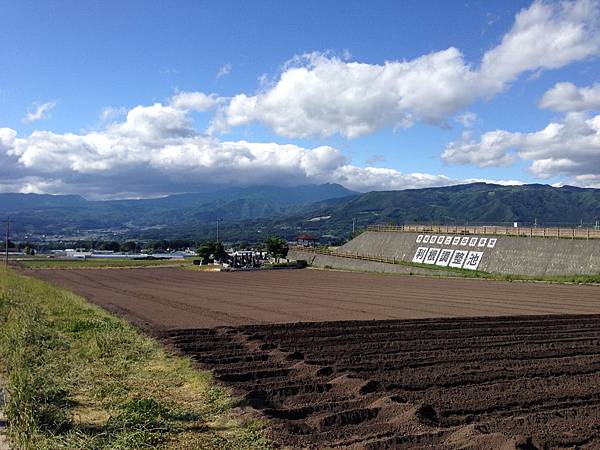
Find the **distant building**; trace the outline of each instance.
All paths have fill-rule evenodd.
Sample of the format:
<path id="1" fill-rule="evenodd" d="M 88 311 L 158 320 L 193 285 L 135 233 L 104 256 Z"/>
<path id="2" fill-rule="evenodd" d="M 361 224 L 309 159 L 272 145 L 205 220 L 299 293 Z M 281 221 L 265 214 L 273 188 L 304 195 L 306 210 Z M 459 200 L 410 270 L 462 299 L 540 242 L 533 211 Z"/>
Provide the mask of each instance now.
<path id="1" fill-rule="evenodd" d="M 297 237 L 296 241 L 298 245 L 306 247 L 310 247 L 315 245 L 318 241 L 318 239 L 310 235 L 306 234 L 302 234 Z"/>

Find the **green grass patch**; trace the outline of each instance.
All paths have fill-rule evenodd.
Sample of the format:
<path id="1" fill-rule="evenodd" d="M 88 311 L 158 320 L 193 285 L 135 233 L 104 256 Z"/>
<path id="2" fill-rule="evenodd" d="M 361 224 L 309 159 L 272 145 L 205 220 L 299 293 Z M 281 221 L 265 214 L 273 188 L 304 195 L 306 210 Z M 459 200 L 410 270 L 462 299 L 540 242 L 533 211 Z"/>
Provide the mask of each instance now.
<path id="1" fill-rule="evenodd" d="M 209 373 L 196 370 L 189 359 L 169 354 L 154 340 L 142 334 L 123 320 L 89 303 L 72 293 L 35 279 L 18 275 L 8 269 L 0 268 L 0 361 L 4 375 L 4 387 L 8 395 L 5 407 L 13 449 L 134 449 L 153 448 L 176 449 L 269 449 L 262 424 L 257 422 L 242 423 L 231 413 L 237 401 L 224 389 L 214 384 Z"/>
<path id="2" fill-rule="evenodd" d="M 153 260 L 149 259 L 131 260 L 133 259 L 96 259 L 76 260 L 54 259 L 49 258 L 47 259 L 26 259 L 19 261 L 24 267 L 34 269 L 65 269 L 104 268 L 117 268 L 140 267 L 163 266 L 185 266 L 193 264 L 191 259 L 157 259 Z"/>

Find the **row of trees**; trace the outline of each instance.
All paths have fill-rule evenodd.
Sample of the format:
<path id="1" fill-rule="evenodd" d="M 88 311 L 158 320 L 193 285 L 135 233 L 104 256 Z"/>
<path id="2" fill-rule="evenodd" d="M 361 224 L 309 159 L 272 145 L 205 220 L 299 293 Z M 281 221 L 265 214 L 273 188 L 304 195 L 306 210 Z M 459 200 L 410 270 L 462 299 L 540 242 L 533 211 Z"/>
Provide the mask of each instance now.
<path id="1" fill-rule="evenodd" d="M 161 240 L 144 243 L 133 241 L 117 242 L 119 241 L 79 241 L 72 243 L 73 247 L 88 250 L 92 249 L 118 252 L 133 253 L 142 251 L 157 252 L 169 250 L 182 250 L 188 248 L 197 248 L 196 252 L 202 259 L 208 259 L 212 254 L 217 259 L 223 259 L 226 255 L 225 249 L 222 242 L 212 241 L 207 241 L 199 244 L 197 241 L 187 240 Z M 262 243 L 251 246 L 243 242 L 233 247 L 238 250 L 246 250 L 251 248 L 255 250 L 266 251 L 275 258 L 283 258 L 287 257 L 288 247 L 286 240 L 277 236 L 271 236 Z M 34 251 L 34 246 L 26 242 L 18 244 L 9 241 L 9 249 L 14 248 L 32 255 Z M 0 249 L 4 250 L 4 241 L 0 241 Z"/>
<path id="2" fill-rule="evenodd" d="M 260 247 L 255 246 L 254 250 L 266 250 L 268 254 L 277 259 L 284 258 L 287 256 L 288 250 L 288 245 L 286 240 L 277 236 L 271 236 L 265 240 L 264 245 L 260 245 Z M 198 246 L 196 252 L 201 259 L 206 260 L 211 258 L 211 257 L 217 260 L 223 260 L 227 255 L 222 242 L 216 241 L 207 241 Z M 243 250 L 249 249 L 247 245 L 243 246 L 238 246 L 238 249 Z"/>

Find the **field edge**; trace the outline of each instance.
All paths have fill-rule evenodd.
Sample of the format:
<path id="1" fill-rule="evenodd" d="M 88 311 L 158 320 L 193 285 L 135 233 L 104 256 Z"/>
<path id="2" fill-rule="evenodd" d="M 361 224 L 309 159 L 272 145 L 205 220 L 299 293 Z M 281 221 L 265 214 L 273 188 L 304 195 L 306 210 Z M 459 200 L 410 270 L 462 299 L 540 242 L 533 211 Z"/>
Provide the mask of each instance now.
<path id="1" fill-rule="evenodd" d="M 262 449 L 270 447 L 264 423 L 253 419 L 243 420 L 234 409 L 240 404 L 230 392 L 215 383 L 209 372 L 199 370 L 189 358 L 169 353 L 161 344 L 125 321 L 69 291 L 34 278 L 17 274 L 10 269 L 0 267 L 0 362 L 8 396 L 6 411 L 13 448 L 34 449 L 67 448 L 201 448 L 210 449 L 235 448 Z"/>

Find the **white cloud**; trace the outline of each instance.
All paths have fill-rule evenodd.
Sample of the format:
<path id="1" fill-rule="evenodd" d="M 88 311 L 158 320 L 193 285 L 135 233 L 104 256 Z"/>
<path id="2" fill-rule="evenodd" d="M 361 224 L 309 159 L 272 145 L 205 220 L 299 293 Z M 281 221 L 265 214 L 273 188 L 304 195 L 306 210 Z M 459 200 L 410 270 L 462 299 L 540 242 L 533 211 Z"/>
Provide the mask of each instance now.
<path id="1" fill-rule="evenodd" d="M 539 107 L 550 109 L 561 112 L 578 112 L 596 110 L 600 110 L 600 84 L 594 84 L 594 86 L 578 88 L 572 83 L 568 82 L 558 83 L 545 93 L 539 103 Z"/>
<path id="2" fill-rule="evenodd" d="M 420 188 L 458 184 L 462 182 L 443 175 L 435 175 L 423 173 L 403 173 L 395 169 L 371 167 L 362 168 L 351 165 L 345 165 L 338 168 L 334 173 L 332 177 L 333 181 L 341 184 L 353 190 L 364 192 L 374 190 L 396 190 L 414 188 Z"/>
<path id="3" fill-rule="evenodd" d="M 486 53 L 483 58 L 480 71 L 480 82 L 493 92 L 503 89 L 506 83 L 515 79 L 522 73 L 547 69 L 555 69 L 597 54 L 600 50 L 600 18 L 599 3 L 595 0 L 578 0 L 574 1 L 549 2 L 537 1 L 517 14 L 513 27 L 503 38 L 500 44 Z"/>
<path id="4" fill-rule="evenodd" d="M 100 122 L 109 122 L 115 119 L 123 116 L 127 114 L 127 109 L 123 107 L 117 107 L 119 108 L 111 107 L 104 107 L 100 114 Z"/>
<path id="5" fill-rule="evenodd" d="M 568 113 L 562 121 L 549 123 L 544 129 L 529 133 L 516 133 L 500 130 L 485 133 L 475 140 L 468 132 L 458 141 L 450 143 L 441 156 L 447 161 L 458 164 L 474 164 L 480 167 L 496 166 L 510 163 L 516 154 L 523 160 L 532 162 L 528 170 L 536 176 L 545 179 L 557 176 L 571 177 L 571 183 L 579 185 L 593 185 L 600 175 L 600 115 L 592 116 L 581 113 Z"/>
<path id="6" fill-rule="evenodd" d="M 463 109 L 478 98 L 488 98 L 503 90 L 523 73 L 557 68 L 600 53 L 600 15 L 598 3 L 593 0 L 576 0 L 571 2 L 549 3 L 537 1 L 517 15 L 514 26 L 503 38 L 499 45 L 485 53 L 479 69 L 474 68 L 465 62 L 461 52 L 453 47 L 406 61 L 388 61 L 380 65 L 354 62 L 318 53 L 310 54 L 295 58 L 284 66 L 279 78 L 255 95 L 239 94 L 223 107 L 213 126 L 216 131 L 260 121 L 280 135 L 291 137 L 327 136 L 338 134 L 351 138 L 373 132 L 383 127 L 402 128 L 409 127 L 417 121 L 444 126 L 449 116 Z"/>
<path id="7" fill-rule="evenodd" d="M 198 111 L 200 112 L 209 110 L 217 104 L 218 100 L 217 96 L 213 94 L 208 95 L 201 92 L 189 92 L 183 91 L 177 93 L 171 98 L 170 105 L 178 109 L 189 111 Z"/>
<path id="8" fill-rule="evenodd" d="M 218 79 L 219 79 L 230 74 L 232 69 L 232 65 L 229 63 L 227 63 L 220 67 L 217 73 L 215 78 Z"/>
<path id="9" fill-rule="evenodd" d="M 231 100 L 215 123 L 216 128 L 224 129 L 253 122 L 261 122 L 272 128 L 277 134 L 290 137 L 329 136 L 337 133 L 350 138 L 373 132 L 383 127 L 404 128 L 412 126 L 416 120 L 439 124 L 450 114 L 463 108 L 475 99 L 476 92 L 466 87 L 475 82 L 476 73 L 464 63 L 462 54 L 454 47 L 443 51 L 429 54 L 411 61 L 395 61 L 377 65 L 348 62 L 318 54 L 311 54 L 295 60 L 300 63 L 285 70 L 275 85 L 256 96 L 238 95 Z"/>
<path id="10" fill-rule="evenodd" d="M 128 111 L 123 121 L 110 123 L 101 130 L 81 133 L 56 133 L 49 131 L 35 131 L 25 137 L 19 137 L 14 129 L 0 128 L 1 191 L 68 193 L 76 192 L 92 197 L 144 196 L 186 191 L 220 185 L 296 185 L 310 183 L 336 182 L 357 190 L 437 186 L 458 182 L 445 176 L 416 173 L 405 174 L 393 169 L 355 167 L 340 150 L 327 146 L 307 148 L 289 144 L 224 141 L 197 132 L 189 115 L 191 108 L 179 94 L 167 104 L 157 103 L 146 106 L 137 106 Z"/>
<path id="11" fill-rule="evenodd" d="M 471 133 L 467 131 L 463 132 L 460 140 L 449 144 L 443 152 L 442 157 L 445 161 L 457 164 L 472 164 L 480 167 L 503 166 L 507 166 L 513 163 L 514 157 L 507 152 L 518 143 L 519 136 L 514 133 L 501 130 L 496 130 L 485 133 L 477 140 L 473 138 Z"/>
<path id="12" fill-rule="evenodd" d="M 455 119 L 456 121 L 466 128 L 470 128 L 477 122 L 478 118 L 477 114 L 472 112 L 464 112 L 466 113 L 459 114 Z"/>
<path id="13" fill-rule="evenodd" d="M 23 122 L 30 123 L 35 121 L 47 119 L 50 111 L 56 106 L 57 102 L 55 101 L 49 101 L 41 104 L 35 103 L 29 108 L 27 113 L 23 119 L 22 118 Z"/>

